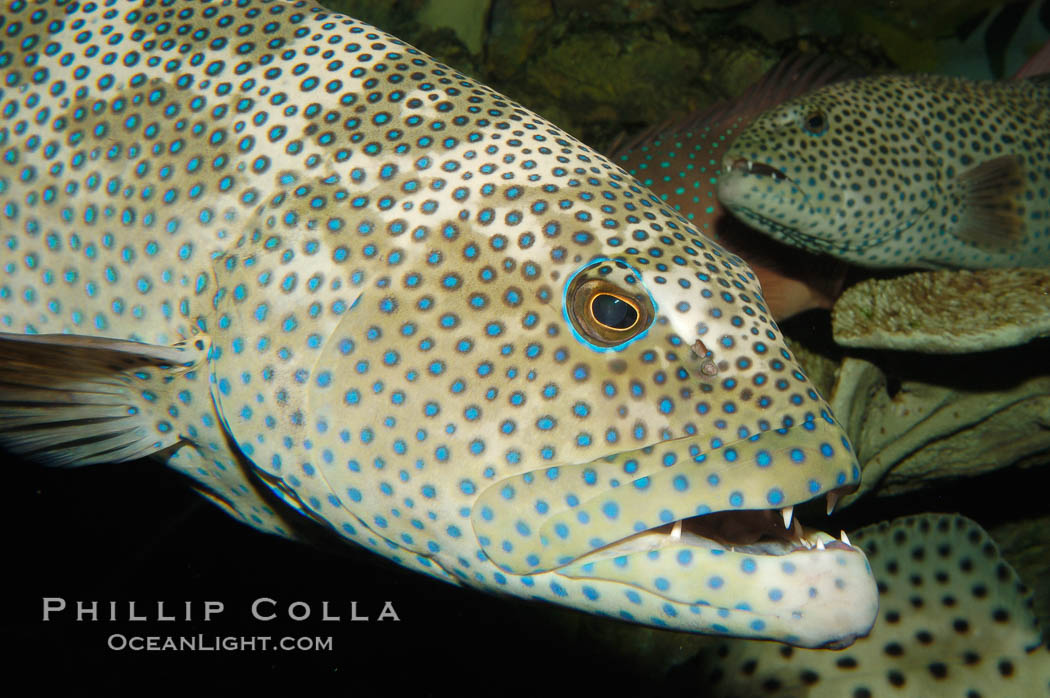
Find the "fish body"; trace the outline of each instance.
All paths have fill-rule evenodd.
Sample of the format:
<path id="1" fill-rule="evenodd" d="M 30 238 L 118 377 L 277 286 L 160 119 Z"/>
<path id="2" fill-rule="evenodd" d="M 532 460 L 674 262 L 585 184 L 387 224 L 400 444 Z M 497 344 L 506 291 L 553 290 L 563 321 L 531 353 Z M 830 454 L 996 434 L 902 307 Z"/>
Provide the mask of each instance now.
<path id="1" fill-rule="evenodd" d="M 729 214 L 717 197 L 717 184 L 721 175 L 724 153 L 736 135 L 764 111 L 814 88 L 856 74 L 852 66 L 820 56 L 815 58 L 799 54 L 785 58 L 736 98 L 699 111 L 674 124 L 665 124 L 615 150 L 613 160 L 637 178 L 676 211 L 705 234 L 745 259 L 759 278 L 766 303 L 775 319 L 783 320 L 811 308 L 831 308 L 844 280 L 846 266 L 829 257 L 817 257 L 763 237 Z"/>
<path id="2" fill-rule="evenodd" d="M 1050 86 L 1028 80 L 989 82 L 921 75 L 887 75 L 848 81 L 827 86 L 768 111 L 741 133 L 724 155 L 725 174 L 718 183 L 718 197 L 741 220 L 783 242 L 868 267 L 979 268 L 1047 265 L 1050 261 L 1050 200 L 1046 195 L 1050 182 L 1048 113 Z"/>
<path id="3" fill-rule="evenodd" d="M 838 651 L 795 649 L 746 640 L 726 640 L 707 658 L 704 684 L 712 697 L 757 695 L 802 697 L 873 696 L 979 695 L 1050 696 L 1050 656 L 1033 611 L 1033 595 L 1002 555 L 993 539 L 975 522 L 961 515 L 919 514 L 871 525 L 850 534 L 850 539 L 868 551 L 880 588 L 880 614 L 872 633 L 852 646 Z"/>
<path id="4" fill-rule="evenodd" d="M 616 166 L 539 117 L 387 34 L 308 2 L 28 3 L 8 3 L 0 49 L 0 236 L 0 444 L 50 465 L 80 465 L 155 456 L 189 476 L 212 501 L 250 526 L 294 538 L 304 519 L 415 570 L 447 581 L 672 629 L 773 638 L 805 646 L 847 643 L 867 631 L 875 617 L 878 596 L 863 552 L 799 524 L 792 505 L 855 488 L 861 472 L 846 436 L 783 342 L 748 265 L 696 231 Z"/>

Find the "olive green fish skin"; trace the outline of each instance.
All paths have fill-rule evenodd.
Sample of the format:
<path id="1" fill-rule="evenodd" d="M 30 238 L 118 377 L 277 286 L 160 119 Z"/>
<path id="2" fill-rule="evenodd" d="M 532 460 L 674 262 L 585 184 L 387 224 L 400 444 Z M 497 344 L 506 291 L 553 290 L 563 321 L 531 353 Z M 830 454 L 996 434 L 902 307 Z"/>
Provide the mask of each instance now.
<path id="1" fill-rule="evenodd" d="M 925 75 L 888 75 L 833 84 L 769 110 L 741 133 L 723 158 L 728 171 L 719 182 L 718 197 L 732 213 L 754 227 L 782 241 L 868 267 L 975 268 L 1050 265 L 1050 87 L 1031 81 L 984 82 Z"/>
<path id="2" fill-rule="evenodd" d="M 156 454 L 195 480 L 220 507 L 258 529 L 294 537 L 288 521 L 300 514 L 411 569 L 456 583 L 667 628 L 771 638 L 808 646 L 849 642 L 873 623 L 878 597 L 863 552 L 821 533 L 787 536 L 779 509 L 855 485 L 861 475 L 847 438 L 786 347 L 748 266 L 693 229 L 620 169 L 541 118 L 378 30 L 308 2 L 195 2 L 29 3 L 9 2 L 0 31 L 0 230 L 3 254 L 0 277 L 0 444 L 46 463 L 75 465 Z M 724 512 L 723 525 L 774 532 L 729 549 L 700 535 L 709 512 Z M 40 407 L 60 390 L 71 406 Z"/>

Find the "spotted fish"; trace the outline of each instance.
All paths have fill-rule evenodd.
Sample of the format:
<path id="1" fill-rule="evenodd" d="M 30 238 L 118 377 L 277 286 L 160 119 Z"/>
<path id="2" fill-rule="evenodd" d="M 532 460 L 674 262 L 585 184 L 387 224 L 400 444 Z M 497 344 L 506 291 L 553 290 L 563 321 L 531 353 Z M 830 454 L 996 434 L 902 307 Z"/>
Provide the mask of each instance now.
<path id="1" fill-rule="evenodd" d="M 718 197 L 735 216 L 779 240 L 868 267 L 978 268 L 1050 265 L 1050 163 L 1050 131 L 1047 127 L 1050 87 L 1041 80 L 988 82 L 924 75 L 886 75 L 838 83 L 786 103 L 761 116 L 735 140 L 724 156 L 725 173 L 718 185 Z"/>
<path id="2" fill-rule="evenodd" d="M 870 635 L 843 651 L 803 650 L 751 641 L 726 641 L 703 662 L 705 696 L 729 697 L 770 696 L 784 697 L 897 696 L 1050 696 L 1050 653 L 1043 640 L 1032 609 L 1033 595 L 1000 555 L 997 546 L 977 523 L 960 515 L 922 514 L 869 526 L 850 536 L 855 543 L 867 550 L 879 583 L 881 604 L 879 618 Z"/>
<path id="3" fill-rule="evenodd" d="M 295 538 L 304 519 L 412 569 L 446 581 L 672 629 L 771 638 L 806 646 L 848 643 L 871 628 L 878 604 L 874 583 L 862 550 L 799 523 L 792 507 L 815 498 L 833 500 L 859 483 L 860 469 L 845 434 L 789 352 L 745 263 L 699 233 L 615 165 L 534 114 L 373 27 L 304 1 L 13 2 L 0 25 L 0 236 L 0 440 L 9 450 L 51 465 L 81 465 L 154 456 L 193 479 L 213 502 L 252 527 Z"/>
<path id="4" fill-rule="evenodd" d="M 831 308 L 844 282 L 846 266 L 829 257 L 811 255 L 774 242 L 756 233 L 728 213 L 716 197 L 716 187 L 721 171 L 722 154 L 735 135 L 761 113 L 781 103 L 822 85 L 857 75 L 857 71 L 852 65 L 825 57 L 794 54 L 780 61 L 758 81 L 734 99 L 691 114 L 679 123 L 662 124 L 614 150 L 613 159 L 638 179 L 706 235 L 746 259 L 759 278 L 767 305 L 775 319 L 782 320 L 814 307 Z"/>

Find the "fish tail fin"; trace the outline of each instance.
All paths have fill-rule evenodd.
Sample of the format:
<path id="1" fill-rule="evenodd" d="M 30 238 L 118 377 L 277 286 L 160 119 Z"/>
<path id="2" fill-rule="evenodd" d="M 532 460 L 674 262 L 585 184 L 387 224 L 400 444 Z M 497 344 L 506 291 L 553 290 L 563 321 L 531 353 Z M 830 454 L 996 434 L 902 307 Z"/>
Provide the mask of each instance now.
<path id="1" fill-rule="evenodd" d="M 188 377 L 206 361 L 211 344 L 203 334 L 170 346 L 150 345 L 132 341 L 73 335 L 25 335 L 0 333 L 0 446 L 26 458 L 57 467 L 134 460 L 176 445 L 182 438 L 172 423 L 172 412 L 177 413 L 176 394 L 186 386 L 175 378 Z"/>

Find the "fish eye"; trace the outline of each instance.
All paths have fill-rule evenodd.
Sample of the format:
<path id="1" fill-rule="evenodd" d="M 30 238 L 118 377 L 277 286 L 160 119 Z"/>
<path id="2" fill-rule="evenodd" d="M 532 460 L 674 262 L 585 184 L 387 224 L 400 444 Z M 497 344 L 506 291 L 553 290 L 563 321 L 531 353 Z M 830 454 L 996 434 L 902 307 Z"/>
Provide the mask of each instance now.
<path id="1" fill-rule="evenodd" d="M 616 331 L 628 331 L 638 322 L 639 316 L 636 304 L 630 299 L 611 292 L 600 291 L 591 296 L 589 306 L 590 317 L 596 323 L 609 330 Z"/>
<path id="2" fill-rule="evenodd" d="M 605 279 L 577 277 L 568 290 L 566 311 L 575 329 L 584 340 L 598 347 L 614 347 L 624 344 L 649 328 L 654 316 L 651 302 L 644 289 L 625 289 Z"/>
<path id="3" fill-rule="evenodd" d="M 825 115 L 820 109 L 814 109 L 806 114 L 802 121 L 802 129 L 811 135 L 818 136 L 823 134 L 827 128 L 827 120 Z"/>

